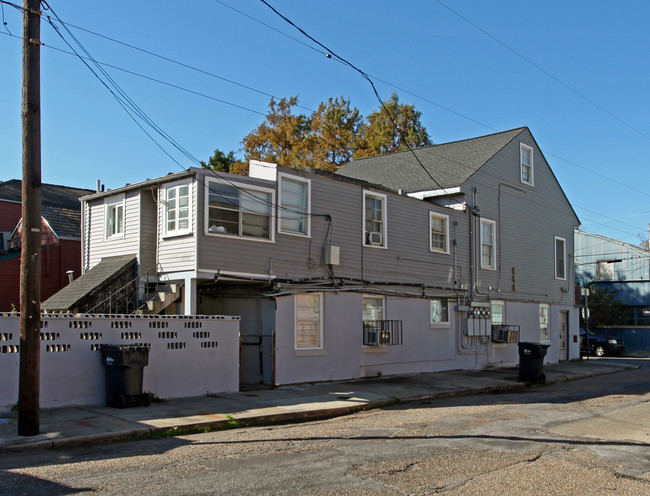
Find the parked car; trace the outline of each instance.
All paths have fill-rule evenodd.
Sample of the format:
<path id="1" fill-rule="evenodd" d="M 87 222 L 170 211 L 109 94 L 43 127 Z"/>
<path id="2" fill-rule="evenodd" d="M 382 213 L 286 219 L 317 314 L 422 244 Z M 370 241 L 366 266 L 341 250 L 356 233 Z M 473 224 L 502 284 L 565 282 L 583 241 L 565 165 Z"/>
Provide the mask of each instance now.
<path id="1" fill-rule="evenodd" d="M 619 355 L 625 352 L 624 340 L 616 337 L 599 334 L 592 331 L 589 332 L 589 336 L 587 339 L 587 331 L 584 329 L 580 329 L 580 348 L 582 354 L 590 354 L 599 357 L 607 355 Z"/>

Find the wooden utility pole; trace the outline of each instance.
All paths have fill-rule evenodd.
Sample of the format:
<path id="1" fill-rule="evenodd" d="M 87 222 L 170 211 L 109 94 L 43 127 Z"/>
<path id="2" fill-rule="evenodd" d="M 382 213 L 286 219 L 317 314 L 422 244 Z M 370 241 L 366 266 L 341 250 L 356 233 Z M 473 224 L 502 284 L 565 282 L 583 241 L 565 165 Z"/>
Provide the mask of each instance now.
<path id="1" fill-rule="evenodd" d="M 40 0 L 23 0 L 23 35 L 22 140 L 23 152 L 21 257 L 20 292 L 20 357 L 18 423 L 18 435 L 31 436 L 39 433 L 40 351 L 41 235 L 41 121 L 40 98 Z"/>

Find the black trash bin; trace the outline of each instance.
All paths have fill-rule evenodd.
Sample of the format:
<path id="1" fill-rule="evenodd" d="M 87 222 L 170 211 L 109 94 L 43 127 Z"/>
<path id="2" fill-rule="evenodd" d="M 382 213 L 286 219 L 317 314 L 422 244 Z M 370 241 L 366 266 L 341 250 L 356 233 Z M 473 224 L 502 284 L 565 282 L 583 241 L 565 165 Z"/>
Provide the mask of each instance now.
<path id="1" fill-rule="evenodd" d="M 543 360 L 546 355 L 549 344 L 543 344 L 528 342 L 518 342 L 519 352 L 519 381 L 524 382 L 541 382 L 545 380 L 545 375 L 543 372 Z"/>
<path id="2" fill-rule="evenodd" d="M 150 406 L 150 395 L 142 393 L 143 379 L 143 369 L 148 363 L 149 346 L 141 345 L 101 345 L 102 359 L 106 373 L 106 406 L 121 408 L 141 406 Z"/>

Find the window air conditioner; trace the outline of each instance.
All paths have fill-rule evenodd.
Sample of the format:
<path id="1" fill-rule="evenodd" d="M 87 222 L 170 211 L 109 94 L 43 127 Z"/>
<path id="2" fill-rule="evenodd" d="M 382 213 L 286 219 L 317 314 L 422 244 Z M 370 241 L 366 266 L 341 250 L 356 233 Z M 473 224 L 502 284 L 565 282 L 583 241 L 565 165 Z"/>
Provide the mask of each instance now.
<path id="1" fill-rule="evenodd" d="M 369 232 L 368 234 L 369 240 L 369 244 L 372 245 L 381 245 L 382 243 L 382 233 L 378 232 Z"/>

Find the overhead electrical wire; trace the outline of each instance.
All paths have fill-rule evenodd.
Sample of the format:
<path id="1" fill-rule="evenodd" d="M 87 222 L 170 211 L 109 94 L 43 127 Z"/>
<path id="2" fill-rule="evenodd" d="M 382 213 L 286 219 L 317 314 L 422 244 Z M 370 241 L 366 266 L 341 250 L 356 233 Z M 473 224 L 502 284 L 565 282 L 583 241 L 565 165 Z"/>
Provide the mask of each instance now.
<path id="1" fill-rule="evenodd" d="M 57 21 L 65 26 L 69 26 L 122 45 L 127 47 L 178 65 L 225 81 L 266 96 L 276 97 L 260 90 L 251 87 L 228 79 L 181 62 L 155 53 L 115 39 L 66 22 L 58 18 Z M 266 115 L 261 112 L 257 111 L 201 93 L 148 76 L 109 64 L 100 62 L 89 56 L 85 59 L 91 61 L 95 64 L 99 64 L 146 79 L 184 91 L 228 105 L 261 115 Z M 326 47 L 302 31 L 290 21 L 276 11 L 268 3 L 263 0 L 261 1 L 265 4 L 310 39 L 324 48 L 327 52 L 321 51 L 307 44 L 296 38 L 290 36 L 228 5 L 218 0 L 214 0 L 218 3 L 233 10 L 238 13 L 247 17 L 256 22 L 260 23 L 277 32 L 322 54 L 326 54 L 335 55 Z M 397 87 L 379 78 L 374 77 L 376 80 L 410 94 L 431 104 L 470 120 L 476 123 L 492 130 L 496 130 L 489 126 L 434 102 L 410 92 L 402 88 Z M 606 179 L 639 193 L 650 196 L 650 194 L 611 178 L 556 155 L 548 153 L 551 156 Z M 383 107 L 383 103 L 369 75 L 340 57 L 336 56 L 335 60 L 348 66 L 361 73 L 369 82 L 372 86 L 375 93 Z M 125 110 L 136 123 L 155 144 L 172 160 L 180 167 L 185 168 L 165 150 L 134 118 L 129 111 L 125 107 Z M 69 45 L 74 52 L 70 53 L 55 47 L 49 46 L 48 47 L 61 52 L 75 55 L 84 61 L 84 57 L 78 53 Z M 23 8 L 6 0 L 0 0 L 0 4 L 6 4 L 20 10 Z M 427 169 L 420 163 L 416 155 L 416 159 L 427 173 L 431 179 L 443 189 L 439 184 L 431 175 Z M 201 164 L 195 157 L 189 158 L 195 163 Z M 16 38 L 21 38 L 11 34 L 7 28 L 9 35 Z M 109 89 L 113 95 L 117 99 L 115 93 Z M 120 101 L 120 105 L 124 108 L 124 104 Z M 60 37 L 61 33 L 55 28 Z M 442 6 L 449 7 L 439 2 Z M 48 7 L 45 1 L 42 3 Z M 76 43 L 80 43 L 74 37 Z M 628 226 L 636 228 L 627 223 Z M 410 152 L 414 151 L 409 147 Z M 389 112 L 388 113 L 389 117 L 392 117 Z M 159 130 L 155 131 L 160 134 Z M 591 212 L 601 215 L 596 212 Z M 615 219 L 610 219 L 616 221 Z"/>
<path id="2" fill-rule="evenodd" d="M 325 50 L 328 58 L 333 57 L 360 74 L 370 85 L 377 99 L 389 118 L 394 129 L 402 142 L 411 153 L 419 165 L 436 185 L 445 192 L 445 189 L 433 176 L 429 170 L 425 167 L 417 156 L 412 148 L 403 135 L 396 123 L 393 116 L 384 103 L 378 92 L 374 83 L 367 73 L 357 67 L 311 36 L 272 6 L 265 0 L 259 0 L 264 4 L 288 24 L 292 26 L 309 39 Z"/>
<path id="3" fill-rule="evenodd" d="M 563 86 L 596 108 L 608 115 L 646 139 L 650 140 L 650 136 L 631 125 L 593 100 L 587 97 L 579 91 L 566 83 L 533 61 L 487 31 L 440 0 L 436 0 L 436 2 L 490 38 L 547 76 Z"/>

